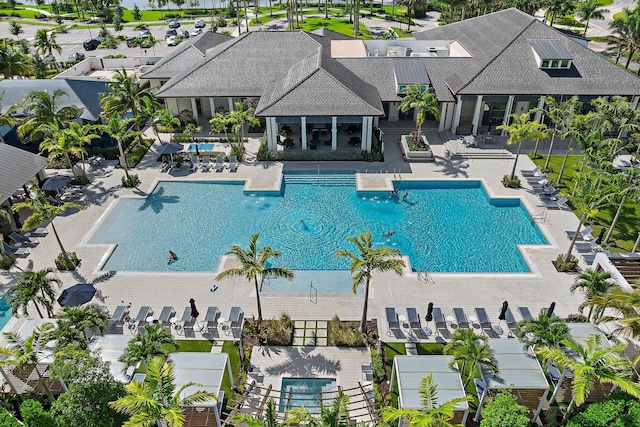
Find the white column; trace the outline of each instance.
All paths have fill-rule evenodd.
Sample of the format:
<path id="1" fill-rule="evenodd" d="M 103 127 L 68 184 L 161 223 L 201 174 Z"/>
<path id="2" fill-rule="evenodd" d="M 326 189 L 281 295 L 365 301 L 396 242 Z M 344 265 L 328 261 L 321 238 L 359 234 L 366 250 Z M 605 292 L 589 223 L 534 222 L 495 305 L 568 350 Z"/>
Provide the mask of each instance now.
<path id="1" fill-rule="evenodd" d="M 472 121 L 472 126 L 473 132 L 472 130 L 473 135 L 477 135 L 478 134 L 478 130 L 480 118 L 482 104 L 482 100 L 483 96 L 478 94 L 477 98 Z"/>
<path id="2" fill-rule="evenodd" d="M 232 97 L 228 97 L 228 102 L 229 112 L 234 111 L 234 106 L 233 99 Z"/>
<path id="3" fill-rule="evenodd" d="M 366 138 L 366 131 L 367 117 L 363 115 L 362 120 L 361 140 L 361 150 L 363 151 L 367 151 Z"/>
<path id="4" fill-rule="evenodd" d="M 444 102 L 446 103 L 442 103 L 440 116 L 439 127 L 439 131 L 444 131 L 445 127 L 445 123 L 448 103 Z"/>
<path id="5" fill-rule="evenodd" d="M 211 112 L 211 116 L 212 118 L 215 117 L 216 113 L 215 104 L 213 97 L 209 98 L 210 108 Z"/>
<path id="6" fill-rule="evenodd" d="M 509 124 L 511 111 L 512 110 L 515 96 L 509 96 L 504 116 L 503 120 L 503 124 L 507 125 Z M 504 129 L 501 133 L 501 136 L 506 136 L 506 132 Z"/>
<path id="7" fill-rule="evenodd" d="M 459 126 L 460 122 L 461 111 L 462 105 L 462 101 L 461 96 L 459 96 L 456 105 L 451 130 L 454 135 L 456 134 L 457 128 Z"/>
<path id="8" fill-rule="evenodd" d="M 446 111 L 445 128 L 446 129 L 450 129 L 452 128 L 453 118 L 455 108 L 453 104 L 454 103 L 448 103 L 448 106 Z"/>
<path id="9" fill-rule="evenodd" d="M 534 116 L 534 121 L 541 123 L 543 114 L 543 110 L 545 103 L 544 98 L 541 97 L 538 102 L 537 106 L 537 110 Z"/>
<path id="10" fill-rule="evenodd" d="M 277 130 L 277 125 L 275 117 L 269 117 L 266 119 L 267 129 L 267 138 L 268 150 L 277 153 L 277 137 L 278 139 Z"/>
<path id="11" fill-rule="evenodd" d="M 332 151 L 338 150 L 337 149 L 337 118 L 336 116 L 332 116 L 332 127 L 331 131 L 332 137 Z"/>
<path id="12" fill-rule="evenodd" d="M 302 150 L 307 150 L 307 141 L 306 120 L 306 115 L 305 117 L 301 117 L 301 135 L 302 141 L 301 139 Z"/>
<path id="13" fill-rule="evenodd" d="M 194 118 L 196 121 L 196 123 L 199 123 L 199 119 L 198 117 L 199 113 L 197 107 L 196 99 L 195 98 L 191 98 L 192 113 L 193 113 Z"/>
<path id="14" fill-rule="evenodd" d="M 379 118 L 377 115 L 375 118 L 374 116 L 373 122 L 373 126 L 377 128 L 378 126 L 379 128 Z"/>

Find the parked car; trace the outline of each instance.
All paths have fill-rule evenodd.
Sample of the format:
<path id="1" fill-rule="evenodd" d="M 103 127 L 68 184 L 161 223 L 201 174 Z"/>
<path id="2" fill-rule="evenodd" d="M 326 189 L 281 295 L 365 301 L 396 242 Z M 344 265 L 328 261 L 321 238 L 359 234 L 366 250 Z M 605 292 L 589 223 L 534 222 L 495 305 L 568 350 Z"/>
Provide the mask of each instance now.
<path id="1" fill-rule="evenodd" d="M 200 35 L 202 33 L 202 29 L 200 28 L 196 28 L 191 32 L 190 36 L 193 37 Z"/>
<path id="2" fill-rule="evenodd" d="M 205 27 L 205 23 L 203 19 L 196 19 L 194 24 L 196 29 L 197 28 L 200 29 Z"/>
<path id="3" fill-rule="evenodd" d="M 183 30 L 179 32 L 178 31 L 178 35 L 184 38 L 189 38 L 190 36 L 188 31 L 184 30 Z"/>
<path id="4" fill-rule="evenodd" d="M 132 47 L 134 42 L 137 38 L 138 37 L 127 37 L 126 40 L 126 44 L 128 48 Z"/>
<path id="5" fill-rule="evenodd" d="M 85 59 L 85 55 L 84 54 L 79 52 L 75 52 L 68 57 L 68 60 L 72 62 L 77 62 L 81 61 Z"/>
<path id="6" fill-rule="evenodd" d="M 175 36 L 171 36 L 166 39 L 166 41 L 168 46 L 176 46 L 178 43 L 178 41 L 176 37 Z"/>
<path id="7" fill-rule="evenodd" d="M 139 32 L 138 37 L 142 38 L 147 37 L 151 37 L 152 35 L 150 31 L 151 30 L 145 29 Z"/>
<path id="8" fill-rule="evenodd" d="M 181 26 L 180 22 L 176 20 L 173 20 L 169 22 L 168 26 L 172 29 L 176 29 L 180 27 Z"/>
<path id="9" fill-rule="evenodd" d="M 168 29 L 165 34 L 165 38 L 171 37 L 172 36 L 177 36 L 177 31 L 174 29 Z"/>
<path id="10" fill-rule="evenodd" d="M 45 62 L 54 62 L 56 61 L 55 57 L 51 54 L 48 54 L 44 56 L 43 55 L 42 60 Z"/>
<path id="11" fill-rule="evenodd" d="M 97 49 L 101 42 L 101 41 L 95 38 L 94 39 L 90 39 L 86 40 L 83 42 L 83 46 L 86 51 L 89 51 Z"/>

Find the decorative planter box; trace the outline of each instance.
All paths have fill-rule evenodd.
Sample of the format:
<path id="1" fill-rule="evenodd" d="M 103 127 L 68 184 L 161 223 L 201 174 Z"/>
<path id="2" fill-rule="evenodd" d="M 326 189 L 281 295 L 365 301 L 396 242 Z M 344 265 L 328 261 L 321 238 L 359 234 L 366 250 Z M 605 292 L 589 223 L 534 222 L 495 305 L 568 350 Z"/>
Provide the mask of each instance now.
<path id="1" fill-rule="evenodd" d="M 431 150 L 423 151 L 410 151 L 406 139 L 407 135 L 401 135 L 401 146 L 406 158 L 409 159 L 433 159 L 433 154 Z M 428 142 L 425 136 L 421 135 L 422 140 L 425 145 L 429 148 Z"/>

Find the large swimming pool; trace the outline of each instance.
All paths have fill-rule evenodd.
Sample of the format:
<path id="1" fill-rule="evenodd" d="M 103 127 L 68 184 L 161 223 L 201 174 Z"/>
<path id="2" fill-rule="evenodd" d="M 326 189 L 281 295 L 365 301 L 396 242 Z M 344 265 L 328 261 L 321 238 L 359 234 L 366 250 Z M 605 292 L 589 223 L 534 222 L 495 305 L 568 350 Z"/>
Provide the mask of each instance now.
<path id="1" fill-rule="evenodd" d="M 356 192 L 354 174 L 303 175 L 286 173 L 282 192 L 266 193 L 243 193 L 243 182 L 187 182 L 161 181 L 147 199 L 120 199 L 90 239 L 90 243 L 118 244 L 102 268 L 108 270 L 151 271 L 215 271 L 222 255 L 234 244 L 245 247 L 251 234 L 261 232 L 259 245 L 268 245 L 284 254 L 275 263 L 293 270 L 347 270 L 348 261 L 332 255 L 340 248 L 356 249 L 344 240 L 362 231 L 371 230 L 377 245 L 389 245 L 409 256 L 413 270 L 435 272 L 530 272 L 517 247 L 521 244 L 546 244 L 546 240 L 518 199 L 490 199 L 479 181 L 458 180 L 448 181 L 395 182 L 401 193 L 393 197 L 387 192 Z M 167 265 L 169 249 L 179 255 L 176 262 Z"/>

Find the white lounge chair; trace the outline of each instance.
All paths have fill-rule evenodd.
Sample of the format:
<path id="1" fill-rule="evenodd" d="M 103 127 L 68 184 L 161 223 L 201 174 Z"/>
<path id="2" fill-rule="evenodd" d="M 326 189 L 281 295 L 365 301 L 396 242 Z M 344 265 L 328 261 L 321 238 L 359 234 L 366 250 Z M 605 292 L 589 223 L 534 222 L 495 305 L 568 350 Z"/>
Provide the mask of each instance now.
<path id="1" fill-rule="evenodd" d="M 26 237 L 30 237 L 34 236 L 43 237 L 47 235 L 48 234 L 48 230 L 44 227 L 40 227 L 22 234 Z"/>
<path id="2" fill-rule="evenodd" d="M 593 236 L 590 235 L 593 230 L 591 226 L 588 226 L 578 233 L 578 240 L 582 240 L 587 241 L 593 240 Z M 565 231 L 566 238 L 573 239 L 576 233 L 575 231 Z"/>
<path id="3" fill-rule="evenodd" d="M 33 237 L 26 237 L 16 232 L 12 232 L 9 234 L 9 238 L 18 243 L 21 243 L 21 247 L 22 246 L 34 247 L 39 244 L 39 240 L 37 238 Z"/>
<path id="4" fill-rule="evenodd" d="M 230 159 L 228 167 L 230 171 L 234 172 L 237 171 L 238 164 L 237 161 L 237 156 L 231 156 Z"/>
<path id="5" fill-rule="evenodd" d="M 568 199 L 566 198 L 561 198 L 557 200 L 545 202 L 544 205 L 547 209 L 563 209 L 568 201 Z"/>
<path id="6" fill-rule="evenodd" d="M 574 248 L 579 252 L 598 252 L 602 250 L 602 249 L 599 244 L 596 243 L 596 239 L 594 239 L 590 241 L 581 242 L 577 242 L 574 244 Z"/>
<path id="7" fill-rule="evenodd" d="M 544 200 L 545 199 L 556 200 L 556 196 L 560 194 L 561 191 L 558 189 L 553 189 L 553 191 L 547 192 L 546 191 L 544 192 L 539 193 L 539 197 Z"/>
<path id="8" fill-rule="evenodd" d="M 223 156 L 222 155 L 218 155 L 216 158 L 216 162 L 214 166 L 214 170 L 217 172 L 222 172 L 224 168 Z"/>
<path id="9" fill-rule="evenodd" d="M 548 179 L 546 174 L 541 174 L 543 175 L 537 176 L 525 177 L 525 180 L 529 183 L 538 183 L 542 180 Z"/>
<path id="10" fill-rule="evenodd" d="M 543 190 L 547 191 L 549 189 L 548 188 L 552 187 L 552 183 L 547 179 L 542 179 L 537 182 L 537 183 L 538 184 L 529 182 L 531 186 L 534 191 Z"/>
<path id="11" fill-rule="evenodd" d="M 520 170 L 521 174 L 526 177 L 540 176 L 541 172 L 541 166 L 537 166 L 537 167 L 531 170 Z"/>
<path id="12" fill-rule="evenodd" d="M 190 164 L 188 170 L 191 171 L 196 171 L 198 168 L 199 161 L 199 157 L 194 155 L 194 156 L 191 157 Z"/>
<path id="13" fill-rule="evenodd" d="M 209 171 L 210 169 L 211 164 L 210 163 L 210 157 L 205 155 L 202 159 L 201 166 L 202 171 Z"/>
<path id="14" fill-rule="evenodd" d="M 5 242 L 3 242 L 3 245 L 5 252 L 14 254 L 15 255 L 19 257 L 25 257 L 29 255 L 29 250 L 23 247 L 15 247 L 11 246 Z"/>

